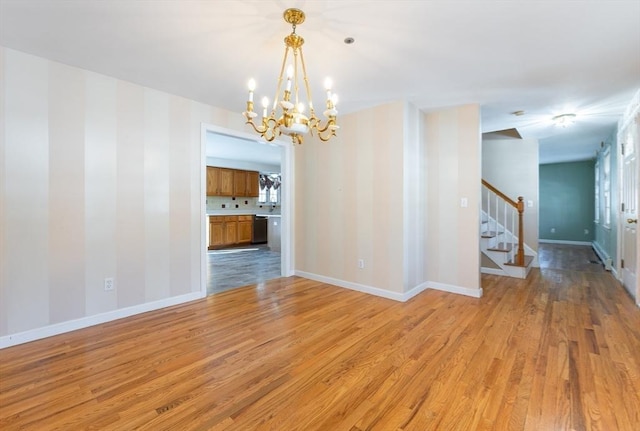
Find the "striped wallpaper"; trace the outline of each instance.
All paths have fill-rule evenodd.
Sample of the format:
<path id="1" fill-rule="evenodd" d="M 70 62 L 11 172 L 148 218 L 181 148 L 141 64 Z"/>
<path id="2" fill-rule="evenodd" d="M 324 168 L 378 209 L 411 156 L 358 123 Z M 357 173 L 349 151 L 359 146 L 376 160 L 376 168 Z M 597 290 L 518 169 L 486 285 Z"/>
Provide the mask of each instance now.
<path id="1" fill-rule="evenodd" d="M 2 188 L 0 214 L 2 260 L 0 316 L 0 336 L 17 333 L 168 298 L 199 292 L 201 287 L 200 249 L 201 243 L 201 123 L 206 122 L 243 130 L 241 115 L 9 49 L 1 48 L 0 53 L 2 80 L 2 132 L 0 174 Z M 103 286 L 105 277 L 115 278 L 115 291 L 105 292 Z"/>

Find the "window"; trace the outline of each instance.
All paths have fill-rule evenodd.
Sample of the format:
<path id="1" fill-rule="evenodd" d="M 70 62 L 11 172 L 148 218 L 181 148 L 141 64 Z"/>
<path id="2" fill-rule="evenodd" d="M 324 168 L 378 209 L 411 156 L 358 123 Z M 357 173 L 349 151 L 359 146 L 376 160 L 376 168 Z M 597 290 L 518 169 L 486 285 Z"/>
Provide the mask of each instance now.
<path id="1" fill-rule="evenodd" d="M 280 187 L 281 181 L 280 174 L 260 174 L 260 184 L 258 200 L 259 203 L 277 205 L 280 200 Z"/>
<path id="2" fill-rule="evenodd" d="M 595 162 L 595 211 L 594 213 L 595 215 L 594 221 L 597 225 L 600 221 L 600 180 L 599 176 L 600 172 L 600 167 L 599 162 Z"/>
<path id="3" fill-rule="evenodd" d="M 264 203 L 279 204 L 279 190 L 267 189 L 266 187 L 259 190 L 258 203 Z"/>

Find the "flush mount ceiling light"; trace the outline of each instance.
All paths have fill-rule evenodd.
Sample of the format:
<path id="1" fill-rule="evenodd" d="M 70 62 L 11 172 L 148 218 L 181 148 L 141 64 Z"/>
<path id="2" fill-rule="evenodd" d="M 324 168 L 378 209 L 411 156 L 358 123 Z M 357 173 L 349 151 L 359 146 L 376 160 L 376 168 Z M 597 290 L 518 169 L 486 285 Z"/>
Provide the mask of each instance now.
<path id="1" fill-rule="evenodd" d="M 291 136 L 293 143 L 302 144 L 304 135 L 316 132 L 321 141 L 328 141 L 339 127 L 336 123 L 337 109 L 336 111 L 337 96 L 331 92 L 331 79 L 325 80 L 326 98 L 326 109 L 323 114 L 327 118 L 323 126 L 315 113 L 311 96 L 302 49 L 304 39 L 296 33 L 296 26 L 303 23 L 306 15 L 300 9 L 290 8 L 285 11 L 283 15 L 285 21 L 292 25 L 292 33 L 284 38 L 285 46 L 284 56 L 276 88 L 276 92 L 270 113 L 268 113 L 269 101 L 265 96 L 262 100 L 263 113 L 259 126 L 254 123 L 257 113 L 253 111 L 254 105 L 253 98 L 255 87 L 255 82 L 252 78 L 249 82 L 249 97 L 247 103 L 247 110 L 243 113 L 249 125 L 267 141 L 271 141 L 281 134 Z M 301 77 L 306 93 L 306 99 L 309 109 L 309 117 L 304 115 L 304 105 L 299 97 L 299 83 Z M 286 69 L 286 85 L 280 101 L 281 87 Z M 289 52 L 293 53 L 292 63 L 288 64 Z"/>
<path id="2" fill-rule="evenodd" d="M 558 115 L 553 117 L 552 120 L 556 125 L 564 128 L 569 126 L 573 124 L 575 122 L 576 114 L 570 113 L 566 113 L 568 114 L 564 114 Z"/>

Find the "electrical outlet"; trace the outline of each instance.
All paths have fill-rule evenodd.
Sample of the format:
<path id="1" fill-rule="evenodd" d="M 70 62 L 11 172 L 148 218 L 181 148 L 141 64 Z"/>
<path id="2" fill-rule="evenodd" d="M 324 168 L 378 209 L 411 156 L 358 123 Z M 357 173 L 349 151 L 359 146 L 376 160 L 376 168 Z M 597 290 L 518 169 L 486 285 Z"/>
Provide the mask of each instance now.
<path id="1" fill-rule="evenodd" d="M 556 231 L 556 229 L 555 228 L 551 228 L 550 232 L 553 233 L 557 232 Z"/>
<path id="2" fill-rule="evenodd" d="M 105 278 L 104 281 L 104 290 L 106 291 L 110 291 L 114 290 L 114 279 L 112 278 Z"/>
<path id="3" fill-rule="evenodd" d="M 359 259 L 358 262 L 358 268 L 362 269 L 366 268 L 365 267 L 364 259 Z"/>

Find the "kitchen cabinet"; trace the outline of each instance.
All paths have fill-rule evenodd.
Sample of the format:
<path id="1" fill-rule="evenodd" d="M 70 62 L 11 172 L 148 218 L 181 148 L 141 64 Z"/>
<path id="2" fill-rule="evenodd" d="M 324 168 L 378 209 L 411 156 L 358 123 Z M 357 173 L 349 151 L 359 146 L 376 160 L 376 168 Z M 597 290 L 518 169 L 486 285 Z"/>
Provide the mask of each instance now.
<path id="1" fill-rule="evenodd" d="M 253 171 L 247 171 L 247 189 L 246 187 L 248 197 L 259 197 L 259 172 Z"/>
<path id="2" fill-rule="evenodd" d="M 225 168 L 207 166 L 207 172 L 206 191 L 207 196 L 233 196 L 234 190 L 234 170 Z"/>
<path id="3" fill-rule="evenodd" d="M 259 193 L 259 173 L 255 171 L 248 171 L 236 170 L 234 173 L 234 196 L 241 197 L 258 197 Z"/>
<path id="4" fill-rule="evenodd" d="M 207 166 L 206 185 L 206 196 L 213 196 L 253 197 L 258 197 L 259 193 L 259 172 L 255 171 L 249 171 Z"/>
<path id="5" fill-rule="evenodd" d="M 253 230 L 253 215 L 235 215 L 233 216 L 209 216 L 209 249 L 214 249 L 221 248 L 243 244 L 247 244 L 251 242 Z"/>
<path id="6" fill-rule="evenodd" d="M 238 220 L 237 216 L 224 216 L 224 239 L 225 237 L 224 245 L 235 245 L 237 242 L 237 220 Z"/>
<path id="7" fill-rule="evenodd" d="M 253 216 L 249 215 L 242 215 L 238 217 L 238 235 L 237 240 L 238 244 L 246 244 L 251 243 L 253 231 Z"/>
<path id="8" fill-rule="evenodd" d="M 223 246 L 225 241 L 224 226 L 224 217 L 209 216 L 209 249 L 219 248 Z"/>

